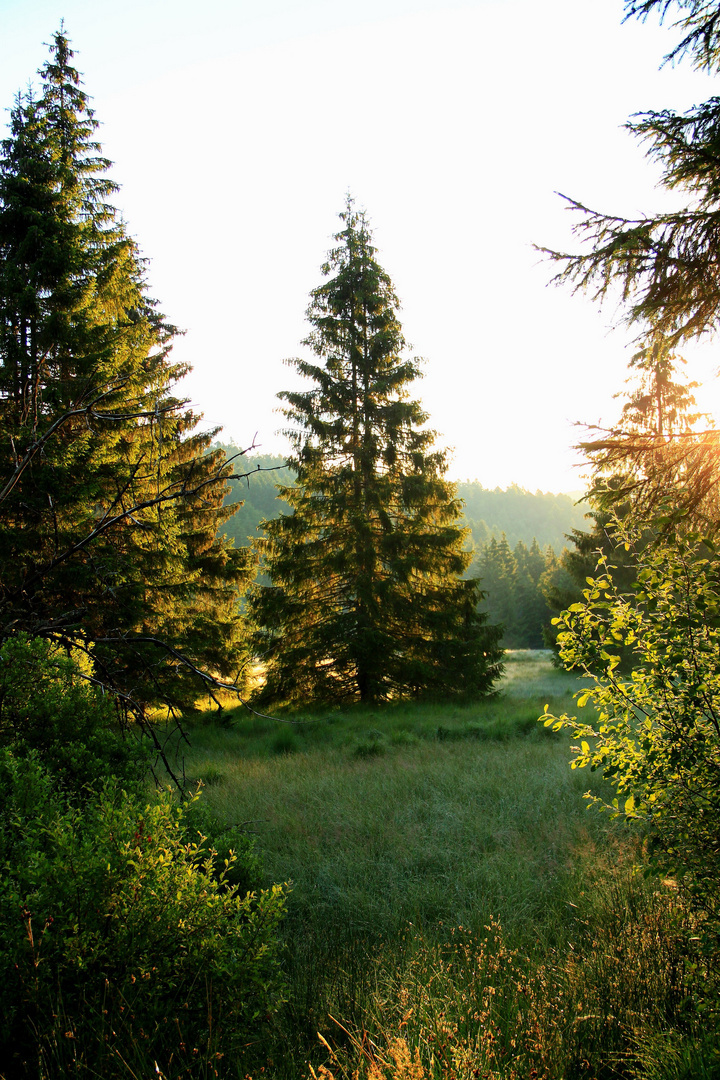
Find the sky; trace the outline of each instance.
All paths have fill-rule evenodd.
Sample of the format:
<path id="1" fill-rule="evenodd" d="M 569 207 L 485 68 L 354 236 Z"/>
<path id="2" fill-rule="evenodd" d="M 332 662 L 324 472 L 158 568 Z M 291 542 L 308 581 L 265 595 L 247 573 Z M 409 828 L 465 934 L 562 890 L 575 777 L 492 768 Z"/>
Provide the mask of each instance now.
<path id="1" fill-rule="evenodd" d="M 685 109 L 717 92 L 713 79 L 684 65 L 659 67 L 678 34 L 654 21 L 622 23 L 623 0 L 258 0 L 107 0 L 0 0 L 0 107 L 8 109 L 48 56 L 45 44 L 64 19 L 120 190 L 115 200 L 148 262 L 150 293 L 184 334 L 175 345 L 174 358 L 194 368 L 181 387 L 208 427 L 223 426 L 222 438 L 263 453 L 286 452 L 276 394 L 300 384 L 287 359 L 304 355 L 305 311 L 349 191 L 368 214 L 379 256 L 401 299 L 400 319 L 413 354 L 424 358 L 424 377 L 411 387 L 451 455 L 450 478 L 479 480 L 488 489 L 515 483 L 532 491 L 577 491 L 583 488 L 582 459 L 571 447 L 586 434 L 579 424 L 613 423 L 619 412 L 633 334 L 618 326 L 622 313 L 548 284 L 553 271 L 532 245 L 577 251 L 560 191 L 596 209 L 633 216 L 666 208 L 668 195 L 656 188 L 658 173 L 624 125 L 630 114 L 647 109 Z M 701 405 L 720 414 L 717 346 L 710 343 L 688 355 L 688 376 L 703 382 Z"/>

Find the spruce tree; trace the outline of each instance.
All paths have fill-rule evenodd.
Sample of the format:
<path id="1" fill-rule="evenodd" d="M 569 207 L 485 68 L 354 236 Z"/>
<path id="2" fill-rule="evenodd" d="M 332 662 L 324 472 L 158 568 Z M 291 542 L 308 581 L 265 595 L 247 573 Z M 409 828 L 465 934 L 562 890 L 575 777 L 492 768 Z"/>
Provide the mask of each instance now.
<path id="1" fill-rule="evenodd" d="M 419 362 L 404 355 L 405 344 L 397 315 L 398 301 L 389 276 L 378 263 L 366 217 L 348 198 L 336 244 L 322 270 L 326 280 L 312 292 L 307 317 L 312 329 L 305 343 L 318 361 L 293 360 L 296 370 L 312 384 L 310 390 L 281 393 L 294 452 L 290 462 L 297 478 L 295 486 L 279 489 L 293 511 L 264 523 L 265 537 L 258 545 L 262 563 L 273 584 L 256 590 L 251 606 L 258 626 L 255 643 L 266 665 L 265 699 L 292 701 L 377 701 L 420 695 L 476 697 L 489 692 L 499 672 L 498 632 L 477 613 L 479 583 L 462 577 L 471 557 L 463 548 L 465 530 L 458 526 L 459 503 L 453 486 L 444 479 L 447 454 L 433 447 L 435 435 L 425 427 L 427 417 L 418 402 L 409 398 L 408 387 L 420 374 Z"/>
<path id="2" fill-rule="evenodd" d="M 694 434 L 699 421 L 709 421 L 708 415 L 697 411 L 693 391 L 699 384 L 678 380 L 678 368 L 687 362 L 672 350 L 663 335 L 655 331 L 630 360 L 630 390 L 616 396 L 625 398 L 618 426 L 581 445 L 592 465 L 593 475 L 589 496 L 594 507 L 610 511 L 626 502 L 625 516 L 638 517 L 662 500 L 673 485 L 696 484 L 697 478 L 690 475 L 701 466 L 706 448 L 699 439 L 700 458 L 693 450 L 699 444 Z"/>
<path id="3" fill-rule="evenodd" d="M 545 560 L 534 537 L 530 549 L 520 540 L 512 551 L 515 564 L 515 573 L 513 583 L 513 602 L 514 624 L 517 646 L 521 648 L 538 649 L 543 647 L 543 627 L 549 616 L 547 605 L 539 587 L 539 582 L 545 567 Z"/>
<path id="4" fill-rule="evenodd" d="M 503 642 L 506 648 L 541 648 L 543 644 L 543 626 L 548 617 L 547 604 L 539 586 L 540 579 L 545 570 L 546 561 L 534 537 L 530 550 L 521 539 L 511 551 L 505 532 L 498 541 L 494 536 L 477 557 L 477 573 L 482 582 L 485 595 L 479 608 L 492 622 L 501 625 L 503 632 Z"/>
<path id="5" fill-rule="evenodd" d="M 477 561 L 477 575 L 483 584 L 484 596 L 480 603 L 480 609 L 492 623 L 501 627 L 505 646 L 514 645 L 513 636 L 513 586 L 515 571 L 515 562 L 504 531 L 499 541 L 495 536 L 491 537 L 490 542 L 483 548 Z"/>
<path id="6" fill-rule="evenodd" d="M 221 508 L 229 469 L 221 452 L 207 453 L 212 437 L 195 432 L 197 418 L 173 390 L 184 369 L 169 360 L 174 331 L 148 296 L 143 259 L 110 200 L 116 190 L 95 135 L 98 126 L 72 61 L 72 51 L 62 29 L 54 36 L 39 95 L 18 97 L 0 162 L 0 613 L 0 639 L 21 631 L 78 646 L 92 652 L 98 678 L 138 705 L 159 699 L 173 707 L 198 694 L 197 669 L 233 676 L 243 657 L 237 621 L 237 589 L 246 574 L 245 557 L 214 537 L 231 510 Z"/>
<path id="7" fill-rule="evenodd" d="M 688 474 L 699 462 L 672 438 L 680 434 L 691 444 L 693 427 L 705 415 L 696 411 L 693 391 L 698 384 L 678 381 L 676 368 L 686 362 L 671 350 L 661 334 L 655 333 L 630 361 L 629 391 L 617 396 L 626 398 L 617 427 L 592 441 L 582 444 L 594 470 L 588 497 L 591 530 L 572 529 L 567 536 L 573 546 L 561 553 L 559 573 L 547 577 L 545 592 L 550 611 L 555 616 L 571 605 L 581 601 L 589 579 L 594 575 L 601 555 L 608 560 L 608 572 L 618 588 L 630 593 L 636 579 L 637 553 L 626 546 L 623 535 L 628 523 L 648 521 L 659 507 L 667 504 L 668 493 L 677 485 L 688 485 Z M 645 543 L 654 538 L 654 529 L 650 526 L 641 534 Z M 632 651 L 628 649 L 625 654 L 629 662 Z"/>

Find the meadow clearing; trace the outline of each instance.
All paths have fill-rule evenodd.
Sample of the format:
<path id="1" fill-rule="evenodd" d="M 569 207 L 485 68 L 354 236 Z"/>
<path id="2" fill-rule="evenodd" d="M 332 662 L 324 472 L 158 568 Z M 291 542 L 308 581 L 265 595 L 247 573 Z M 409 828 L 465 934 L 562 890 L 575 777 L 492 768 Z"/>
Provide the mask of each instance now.
<path id="1" fill-rule="evenodd" d="M 702 960 L 693 954 L 691 921 L 678 901 L 674 883 L 636 871 L 643 862 L 642 837 L 587 806 L 582 797 L 595 778 L 571 767 L 568 735 L 550 733 L 536 720 L 547 702 L 555 713 L 572 709 L 578 679 L 553 667 L 548 652 L 508 652 L 500 694 L 470 706 L 414 705 L 282 714 L 282 723 L 237 711 L 199 717 L 192 726 L 185 764 L 187 778 L 203 782 L 203 800 L 227 824 L 242 824 L 262 860 L 257 884 L 289 883 L 284 962 L 287 1006 L 262 1032 L 253 1051 L 264 1074 L 280 1077 L 452 1078 L 711 1077 L 719 1075 L 697 989 Z"/>

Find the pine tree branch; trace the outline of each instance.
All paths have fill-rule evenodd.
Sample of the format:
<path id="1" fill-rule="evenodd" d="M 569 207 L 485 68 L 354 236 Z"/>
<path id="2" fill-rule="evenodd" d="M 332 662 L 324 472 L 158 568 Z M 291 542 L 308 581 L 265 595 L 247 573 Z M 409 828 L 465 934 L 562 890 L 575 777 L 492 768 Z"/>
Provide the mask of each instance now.
<path id="1" fill-rule="evenodd" d="M 55 435 L 72 419 L 90 414 L 97 404 L 123 387 L 128 380 L 122 380 L 100 393 L 87 405 L 80 406 L 66 411 L 53 421 L 46 431 L 31 444 L 20 458 L 15 447 L 14 439 L 10 440 L 15 460 L 15 469 L 5 484 L 0 490 L 0 506 L 12 491 L 29 465 Z"/>
<path id="2" fill-rule="evenodd" d="M 153 635 L 144 634 L 124 635 L 99 637 L 95 639 L 95 644 L 150 644 L 155 646 L 167 656 L 172 658 L 192 674 L 208 688 L 215 691 L 232 693 L 243 707 L 255 717 L 296 726 L 318 723 L 318 721 L 301 721 L 291 718 L 280 717 L 260 712 L 253 708 L 243 694 L 242 688 L 237 682 L 227 682 L 200 668 L 182 652 L 162 639 Z M 219 709 L 223 708 L 222 704 L 216 700 Z"/>
<path id="3" fill-rule="evenodd" d="M 689 13 L 679 18 L 672 26 L 688 30 L 684 37 L 664 58 L 663 64 L 671 63 L 689 54 L 694 66 L 699 69 L 716 67 L 720 50 L 720 6 L 716 0 L 625 0 L 625 9 L 624 22 L 635 17 L 644 22 L 651 13 L 657 13 L 661 24 L 671 7 L 676 7 Z"/>

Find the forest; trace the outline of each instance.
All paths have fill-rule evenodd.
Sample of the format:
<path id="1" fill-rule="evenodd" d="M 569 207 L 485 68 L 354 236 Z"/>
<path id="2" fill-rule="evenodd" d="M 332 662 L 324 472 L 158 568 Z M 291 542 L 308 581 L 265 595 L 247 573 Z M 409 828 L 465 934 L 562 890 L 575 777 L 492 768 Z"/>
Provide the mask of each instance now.
<path id="1" fill-rule="evenodd" d="M 699 410 L 683 370 L 683 347 L 716 330 L 720 314 L 717 262 L 719 98 L 685 112 L 645 112 L 629 122 L 686 206 L 633 221 L 571 201 L 580 251 L 542 249 L 559 283 L 623 305 L 637 340 L 616 424 L 582 442 L 591 480 L 586 499 L 448 480 L 449 459 L 415 390 L 424 364 L 406 345 L 394 283 L 379 259 L 367 213 L 347 194 L 332 245 L 308 302 L 303 356 L 292 360 L 296 389 L 277 391 L 291 452 L 286 459 L 223 443 L 180 394 L 185 367 L 171 356 L 178 330 L 152 297 L 146 260 L 113 201 L 117 192 L 69 38 L 63 26 L 53 34 L 39 84 L 17 94 L 0 157 L 0 949 L 0 1080 L 61 1080 L 66 1077 L 321 1080 L 715 1080 L 720 1077 L 720 891 L 720 554 L 720 434 Z M 669 56 L 714 72 L 720 62 L 720 6 L 716 0 L 626 0 L 626 19 L 675 12 L 683 36 Z"/>
<path id="2" fill-rule="evenodd" d="M 569 495 L 527 491 L 516 486 L 486 491 L 478 481 L 457 483 L 456 488 L 461 504 L 457 524 L 469 531 L 464 542 L 473 557 L 466 574 L 478 577 L 485 595 L 480 606 L 492 624 L 503 626 L 503 644 L 509 648 L 542 648 L 555 642 L 551 619 L 570 603 L 579 598 L 586 578 L 573 573 L 574 565 L 566 550 L 573 534 L 582 534 L 589 508 Z M 278 485 L 292 484 L 293 475 L 282 456 L 248 454 L 245 458 L 248 475 L 231 483 L 225 502 L 239 507 L 221 529 L 223 535 L 234 540 L 235 547 L 248 547 L 261 529 L 262 522 L 289 510 L 278 492 Z M 213 445 L 230 457 L 240 452 L 236 445 L 219 442 Z"/>
<path id="3" fill-rule="evenodd" d="M 457 494 L 462 504 L 459 517 L 461 525 L 470 530 L 467 543 L 472 552 L 484 548 L 493 537 L 498 542 L 503 534 L 512 548 L 520 541 L 530 547 L 534 539 L 543 551 L 550 545 L 558 554 L 567 544 L 568 535 L 572 530 L 585 528 L 589 508 L 582 500 L 581 491 L 575 496 L 545 492 L 530 492 L 515 485 L 505 489 L 487 489 L 477 480 L 456 483 Z M 261 522 L 287 510 L 277 491 L 277 485 L 292 483 L 292 474 L 281 456 L 249 452 L 244 459 L 249 475 L 241 480 L 231 480 L 226 502 L 241 504 L 233 515 L 223 526 L 223 534 L 233 538 L 236 546 L 246 546 L 249 540 L 257 535 L 257 528 Z M 213 444 L 230 458 L 242 450 L 236 444 L 219 442 Z"/>

